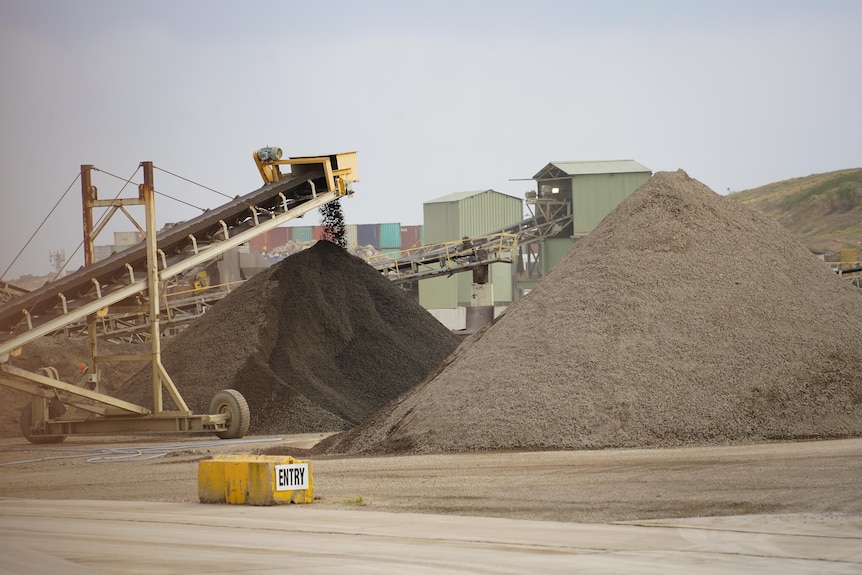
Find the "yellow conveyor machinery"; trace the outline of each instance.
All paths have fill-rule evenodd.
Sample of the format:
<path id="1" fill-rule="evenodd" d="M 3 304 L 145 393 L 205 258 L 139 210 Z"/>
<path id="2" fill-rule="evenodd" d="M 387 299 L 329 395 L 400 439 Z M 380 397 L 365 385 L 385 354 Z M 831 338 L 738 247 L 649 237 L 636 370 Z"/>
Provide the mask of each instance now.
<path id="1" fill-rule="evenodd" d="M 36 290 L 18 296 L 0 305 L 0 384 L 29 393 L 35 398 L 22 414 L 21 425 L 25 437 L 33 443 L 59 442 L 67 435 L 93 433 L 211 431 L 224 438 L 242 436 L 247 431 L 250 417 L 245 399 L 236 390 L 225 390 L 214 397 L 209 414 L 193 415 L 161 364 L 159 330 L 159 290 L 163 283 L 268 231 L 352 192 L 352 183 L 359 181 L 355 152 L 282 159 L 279 148 L 262 148 L 253 155 L 265 183 L 264 187 L 156 234 L 152 162 L 141 163 L 145 177 L 137 198 L 100 201 L 87 176 L 82 178 L 86 228 L 88 208 L 142 205 L 146 211 L 146 241 L 79 270 Z M 89 324 L 91 374 L 78 384 L 62 383 L 51 368 L 32 373 L 11 366 L 8 360 L 26 344 L 85 318 Z M 141 356 L 100 356 L 97 351 L 96 318 L 113 307 L 136 308 L 149 313 L 151 353 Z M 100 362 L 142 360 L 152 362 L 154 405 L 152 409 L 125 402 L 101 392 L 97 366 Z M 163 410 L 163 390 L 167 391 L 178 410 Z M 290 166 L 290 173 L 281 173 L 281 166 Z M 93 166 L 82 166 L 83 173 Z"/>

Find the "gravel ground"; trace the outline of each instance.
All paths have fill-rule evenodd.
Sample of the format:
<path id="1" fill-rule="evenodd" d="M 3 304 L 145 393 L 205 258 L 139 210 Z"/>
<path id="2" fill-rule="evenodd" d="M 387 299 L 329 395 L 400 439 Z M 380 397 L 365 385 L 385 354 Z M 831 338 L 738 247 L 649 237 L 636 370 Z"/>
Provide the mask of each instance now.
<path id="1" fill-rule="evenodd" d="M 678 518 L 800 513 L 862 520 L 862 439 L 720 447 L 578 451 L 501 452 L 346 458 L 312 457 L 315 505 L 325 508 L 463 515 L 578 522 L 604 522 Z M 321 434 L 277 437 L 249 437 L 247 442 L 218 441 L 211 437 L 133 437 L 73 438 L 54 446 L 32 446 L 22 439 L 0 439 L 0 496 L 17 498 L 197 502 L 197 463 L 217 453 L 253 453 L 274 444 L 302 459 L 303 450 L 322 438 Z M 126 450 L 152 459 L 131 460 L 119 451 Z"/>

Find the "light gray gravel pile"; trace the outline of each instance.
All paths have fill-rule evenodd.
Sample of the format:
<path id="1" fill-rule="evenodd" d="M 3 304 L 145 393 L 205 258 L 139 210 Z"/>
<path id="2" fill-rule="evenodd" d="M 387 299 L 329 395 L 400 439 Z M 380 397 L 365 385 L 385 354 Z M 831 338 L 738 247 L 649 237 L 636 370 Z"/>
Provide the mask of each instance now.
<path id="1" fill-rule="evenodd" d="M 682 171 L 657 173 L 574 247 L 535 289 L 486 329 L 464 343 L 439 372 L 351 431 L 332 437 L 320 447 L 328 453 L 390 453 L 504 449 L 582 449 L 671 446 L 854 436 L 862 433 L 862 295 L 833 274 L 779 225 L 753 210 L 717 194 Z"/>

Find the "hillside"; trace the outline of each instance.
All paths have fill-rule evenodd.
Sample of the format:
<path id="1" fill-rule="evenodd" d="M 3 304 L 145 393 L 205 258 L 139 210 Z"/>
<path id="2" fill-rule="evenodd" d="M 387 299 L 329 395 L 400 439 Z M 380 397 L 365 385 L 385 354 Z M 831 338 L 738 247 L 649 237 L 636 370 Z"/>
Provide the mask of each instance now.
<path id="1" fill-rule="evenodd" d="M 842 248 L 862 248 L 862 167 L 790 179 L 731 194 L 727 197 L 754 208 L 782 224 L 789 231 L 804 245 L 812 250 L 824 252 L 828 261 L 837 261 Z"/>

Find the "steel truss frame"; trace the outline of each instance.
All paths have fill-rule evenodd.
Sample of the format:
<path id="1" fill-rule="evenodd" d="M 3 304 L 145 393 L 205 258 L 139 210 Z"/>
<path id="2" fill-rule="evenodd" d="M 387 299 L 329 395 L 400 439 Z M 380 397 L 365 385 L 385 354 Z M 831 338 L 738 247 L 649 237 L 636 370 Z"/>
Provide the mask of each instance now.
<path id="1" fill-rule="evenodd" d="M 0 327 L 7 338 L 0 340 L 0 384 L 33 395 L 29 410 L 22 414 L 22 430 L 33 443 L 59 441 L 72 434 L 135 432 L 214 432 L 223 438 L 234 432 L 230 417 L 238 415 L 229 409 L 202 415 L 193 414 L 161 362 L 160 338 L 163 301 L 159 294 L 167 282 L 249 240 L 352 192 L 352 183 L 358 180 L 354 153 L 302 159 L 301 175 L 285 174 L 259 190 L 157 235 L 152 162 L 141 162 L 144 176 L 137 199 L 99 200 L 89 178 L 92 166 L 82 166 L 82 192 L 84 207 L 85 260 L 89 264 L 58 282 L 0 304 Z M 36 374 L 10 365 L 9 358 L 21 353 L 22 346 L 41 337 L 77 325 L 79 330 L 82 320 L 87 322 L 91 372 L 77 385 L 60 381 L 54 368 L 45 368 Z M 145 242 L 98 263 L 93 261 L 92 207 L 110 207 L 113 212 L 132 205 L 143 205 L 146 213 Z M 97 353 L 97 334 L 100 318 L 107 317 L 113 307 L 121 314 L 147 312 L 151 353 L 107 356 Z M 142 407 L 102 392 L 98 366 L 110 361 L 148 361 L 152 368 L 153 408 Z M 177 409 L 165 410 L 164 391 Z"/>

